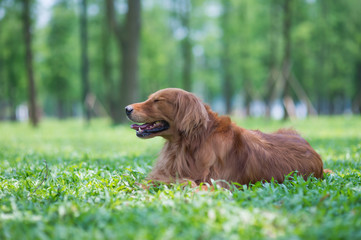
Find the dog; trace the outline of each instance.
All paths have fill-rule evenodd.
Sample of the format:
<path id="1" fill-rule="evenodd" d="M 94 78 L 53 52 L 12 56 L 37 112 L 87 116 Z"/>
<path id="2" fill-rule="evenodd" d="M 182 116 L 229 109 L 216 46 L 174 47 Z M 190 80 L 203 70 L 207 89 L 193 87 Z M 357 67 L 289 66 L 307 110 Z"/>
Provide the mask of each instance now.
<path id="1" fill-rule="evenodd" d="M 176 88 L 168 88 L 152 93 L 146 101 L 129 105 L 125 109 L 127 117 L 137 124 L 132 124 L 131 128 L 136 130 L 136 136 L 143 139 L 159 136 L 163 137 L 166 141 L 155 165 L 147 179 L 156 182 L 161 182 L 166 184 L 177 183 L 190 183 L 193 188 L 203 183 L 211 184 L 211 180 L 222 180 L 228 183 L 237 183 L 243 185 L 253 184 L 259 181 L 276 181 L 281 184 L 287 175 L 294 172 L 306 178 L 312 175 L 317 178 L 323 178 L 323 163 L 319 154 L 295 130 L 281 129 L 276 132 L 269 134 L 256 130 L 247 130 L 238 126 L 227 116 L 219 116 L 192 93 Z M 222 187 L 227 187 L 227 183 Z"/>

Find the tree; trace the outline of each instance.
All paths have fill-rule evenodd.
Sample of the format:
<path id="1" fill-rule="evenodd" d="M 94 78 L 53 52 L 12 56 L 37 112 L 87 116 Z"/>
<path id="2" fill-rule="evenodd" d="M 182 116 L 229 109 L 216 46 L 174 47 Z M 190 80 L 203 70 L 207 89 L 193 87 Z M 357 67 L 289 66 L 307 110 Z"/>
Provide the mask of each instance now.
<path id="1" fill-rule="evenodd" d="M 279 13 L 279 0 L 271 0 L 269 3 L 269 31 L 268 36 L 269 52 L 267 66 L 268 64 L 268 76 L 266 82 L 267 89 L 265 94 L 264 99 L 266 106 L 266 110 L 265 114 L 268 119 L 271 113 L 271 109 L 272 103 L 276 100 L 277 84 L 276 84 L 279 77 L 278 50 L 279 50 L 278 46 L 278 42 L 279 29 L 278 31 L 279 19 L 278 17 Z"/>
<path id="2" fill-rule="evenodd" d="M 81 0 L 56 0 L 51 12 L 51 18 L 44 27 L 43 22 L 27 34 L 36 36 L 33 46 L 37 57 L 29 64 L 31 45 L 25 36 L 25 1 L 35 11 L 35 0 L 19 1 L 0 0 L 1 5 L 0 16 L 1 31 L 0 38 L 0 118 L 15 120 L 17 107 L 29 98 L 29 110 L 32 109 L 32 95 L 38 94 L 38 100 L 47 115 L 56 115 L 61 118 L 79 113 L 86 99 L 97 99 L 93 113 L 103 115 L 102 101 L 114 123 L 125 121 L 124 106 L 147 97 L 152 92 L 164 87 L 181 87 L 187 90 L 193 90 L 209 103 L 220 107 L 228 113 L 234 108 L 244 107 L 249 114 L 253 102 L 260 100 L 267 103 L 266 114 L 270 115 L 271 103 L 284 99 L 286 114 L 294 114 L 294 105 L 305 102 L 311 115 L 313 103 L 321 113 L 339 114 L 352 107 L 355 113 L 361 104 L 360 80 L 360 18 L 361 2 L 356 0 L 334 1 L 321 0 L 313 1 L 271 0 L 266 2 L 245 0 L 193 0 L 148 1 L 142 10 L 140 0 L 115 1 Z M 141 17 L 147 21 L 141 33 Z M 24 68 L 24 54 L 27 60 Z"/>
<path id="3" fill-rule="evenodd" d="M 251 56 L 255 53 L 250 52 L 251 45 L 250 40 L 252 37 L 250 26 L 251 25 L 248 19 L 248 15 L 250 10 L 250 3 L 247 1 L 242 1 L 240 7 L 240 13 L 241 11 L 240 18 L 242 23 L 241 25 L 242 27 L 240 31 L 239 41 L 241 46 L 240 47 L 240 70 L 243 81 L 242 82 L 245 110 L 246 108 L 246 116 L 250 115 L 250 111 L 252 99 L 255 97 L 253 91 L 253 80 L 251 72 L 252 72 L 251 59 L 255 56 Z"/>
<path id="4" fill-rule="evenodd" d="M 119 24 L 116 18 L 115 8 L 113 0 L 107 0 L 107 9 L 108 22 L 110 25 L 116 40 L 118 47 L 120 59 L 121 78 L 119 86 L 120 87 L 119 92 L 120 97 L 118 106 L 119 106 L 117 113 L 113 118 L 113 123 L 119 123 L 125 121 L 126 117 L 124 113 L 124 107 L 129 104 L 138 100 L 139 95 L 138 76 L 138 65 L 139 45 L 141 22 L 141 4 L 140 0 L 128 0 L 128 10 L 125 17 L 123 26 Z"/>
<path id="5" fill-rule="evenodd" d="M 69 0 L 58 0 L 52 7 L 51 12 L 51 16 L 46 34 L 46 44 L 47 50 L 44 54 L 45 61 L 44 62 L 45 68 L 41 69 L 45 77 L 42 79 L 43 87 L 46 91 L 45 98 L 49 101 L 44 107 L 48 110 L 48 114 L 56 114 L 57 117 L 61 119 L 68 117 L 72 114 L 72 107 L 75 102 L 79 102 L 79 85 L 78 80 L 79 76 L 77 60 L 77 51 L 78 45 L 76 44 L 78 39 L 76 35 L 75 27 L 73 23 L 77 20 L 77 16 L 75 15 L 74 6 Z M 50 110 L 55 110 L 55 112 L 49 111 Z"/>
<path id="6" fill-rule="evenodd" d="M 85 114 L 85 118 L 87 122 L 89 122 L 91 117 L 91 112 L 90 107 L 87 101 L 87 96 L 88 98 L 90 91 L 89 76 L 89 72 L 88 49 L 88 36 L 87 13 L 87 0 L 81 0 L 80 7 L 81 11 L 80 16 L 80 31 L 81 53 L 81 68 L 82 90 L 82 103 Z"/>
<path id="7" fill-rule="evenodd" d="M 25 58 L 26 70 L 28 81 L 28 98 L 29 116 L 32 124 L 35 128 L 38 124 L 38 114 L 36 102 L 36 88 L 33 70 L 33 58 L 32 45 L 31 47 L 32 41 L 32 37 L 31 14 L 31 0 L 23 0 L 23 26 L 25 46 Z"/>
<path id="8" fill-rule="evenodd" d="M 232 36 L 230 28 L 231 22 L 231 11 L 232 7 L 231 2 L 232 1 L 224 0 L 222 2 L 223 12 L 221 18 L 221 27 L 223 32 L 221 41 L 222 49 L 221 63 L 222 65 L 222 82 L 223 82 L 222 86 L 223 94 L 225 101 L 225 113 L 230 114 L 232 109 L 231 108 L 233 93 L 233 76 L 231 68 L 231 60 L 232 62 L 231 56 L 230 50 L 231 52 L 230 46 L 232 45 L 230 41 Z"/>
<path id="9" fill-rule="evenodd" d="M 4 119 L 5 117 L 5 108 L 3 102 L 5 98 L 5 92 L 3 88 L 0 88 L 0 120 Z M 4 74 L 3 67 L 3 55 L 1 51 L 0 53 L 0 85 L 3 86 L 5 85 Z M 0 35 L 1 37 L 1 32 L 2 22 L 0 18 L 0 20 Z M 2 1 L 0 0 L 0 9 L 2 9 L 2 4 L 1 6 Z M 1 43 L 1 39 L 0 41 Z"/>
<path id="10" fill-rule="evenodd" d="M 0 47 L 0 85 L 1 85 L 0 89 L 1 115 L 1 119 L 9 119 L 12 121 L 17 121 L 16 109 L 19 104 L 27 99 L 26 92 L 26 87 L 24 65 L 24 45 L 23 36 L 22 5 L 18 3 L 13 5 L 3 3 L 2 8 L 5 13 L 0 21 L 0 46 L 7 46 L 5 47 Z"/>
<path id="11" fill-rule="evenodd" d="M 181 46 L 181 42 L 175 36 L 178 28 L 179 24 L 178 18 L 175 15 L 174 11 L 169 11 L 161 2 L 157 2 L 152 6 L 145 9 L 142 14 L 142 18 L 147 19 L 146 27 L 142 28 L 141 40 L 142 44 L 140 55 L 140 86 L 141 99 L 148 98 L 149 94 L 162 88 L 171 87 L 183 87 L 183 59 L 180 46 Z"/>
<path id="12" fill-rule="evenodd" d="M 289 106 L 289 101 L 291 98 L 290 78 L 291 78 L 291 36 L 292 14 L 292 0 L 284 0 L 283 7 L 283 51 L 282 74 L 282 81 L 283 89 L 282 98 L 284 102 L 284 119 L 286 119 L 294 112 L 290 109 L 293 106 Z"/>
<path id="13" fill-rule="evenodd" d="M 104 101 L 109 115 L 115 122 L 115 119 L 120 119 L 120 110 L 117 106 L 119 103 L 119 95 L 117 90 L 118 86 L 114 80 L 113 71 L 113 66 L 111 57 L 112 49 L 111 33 L 112 29 L 111 27 L 112 21 L 109 17 L 107 13 L 112 12 L 111 8 L 113 7 L 109 1 L 105 1 L 103 5 L 104 12 L 103 17 L 102 26 L 103 24 L 101 35 L 102 35 L 101 39 L 102 57 L 101 62 L 102 60 L 102 67 L 103 79 L 105 87 L 106 87 L 105 92 Z"/>
<path id="14" fill-rule="evenodd" d="M 353 111 L 356 113 L 361 113 L 361 58 L 355 63 L 355 67 L 356 71 L 355 70 L 354 84 L 356 88 L 355 91 L 353 98 Z M 361 51 L 361 45 L 360 47 L 360 53 Z"/>
<path id="15" fill-rule="evenodd" d="M 185 32 L 185 36 L 181 41 L 181 50 L 183 59 L 182 72 L 182 85 L 183 89 L 187 91 L 191 91 L 192 87 L 192 62 L 193 58 L 192 53 L 191 30 L 190 22 L 191 8 L 191 0 L 179 0 L 177 2 L 178 6 L 176 11 L 182 27 Z"/>

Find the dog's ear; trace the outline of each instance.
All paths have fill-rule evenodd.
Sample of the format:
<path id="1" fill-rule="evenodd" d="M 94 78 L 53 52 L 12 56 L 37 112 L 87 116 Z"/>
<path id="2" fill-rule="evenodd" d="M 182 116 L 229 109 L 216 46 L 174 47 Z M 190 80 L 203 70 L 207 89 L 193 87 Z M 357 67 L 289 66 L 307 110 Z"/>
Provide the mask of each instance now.
<path id="1" fill-rule="evenodd" d="M 178 130 L 187 136 L 191 135 L 193 132 L 193 130 L 201 128 L 206 129 L 207 127 L 207 123 L 209 119 L 208 113 L 205 106 L 199 98 L 194 95 L 190 93 L 181 93 L 177 95 L 176 104 L 176 123 Z"/>

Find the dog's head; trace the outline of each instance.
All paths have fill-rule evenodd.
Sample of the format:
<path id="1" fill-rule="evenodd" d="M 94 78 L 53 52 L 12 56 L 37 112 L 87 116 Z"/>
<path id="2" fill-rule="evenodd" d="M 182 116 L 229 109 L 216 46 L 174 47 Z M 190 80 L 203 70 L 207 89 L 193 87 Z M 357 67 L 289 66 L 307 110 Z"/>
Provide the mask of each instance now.
<path id="1" fill-rule="evenodd" d="M 132 104 L 126 107 L 126 113 L 129 119 L 141 125 L 135 124 L 131 125 L 131 128 L 136 130 L 136 136 L 143 138 L 149 138 L 157 136 L 162 136 L 169 139 L 176 135 L 189 136 L 193 134 L 196 129 L 206 129 L 208 120 L 209 120 L 207 109 L 200 99 L 193 94 L 180 89 L 172 88 L 168 88 L 156 92 L 150 95 L 147 101 L 139 103 Z"/>

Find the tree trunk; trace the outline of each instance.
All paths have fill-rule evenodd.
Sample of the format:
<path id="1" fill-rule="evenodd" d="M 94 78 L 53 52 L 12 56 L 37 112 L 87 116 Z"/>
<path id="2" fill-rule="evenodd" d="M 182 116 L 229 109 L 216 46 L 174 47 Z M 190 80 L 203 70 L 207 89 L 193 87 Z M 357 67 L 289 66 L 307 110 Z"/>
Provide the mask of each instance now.
<path id="1" fill-rule="evenodd" d="M 326 69 L 327 64 L 326 64 L 330 50 L 329 52 L 330 47 L 327 38 L 324 36 L 327 36 L 327 31 L 329 31 L 329 27 L 327 22 L 328 16 L 328 8 L 329 4 L 327 0 L 322 0 L 318 2 L 320 9 L 320 18 L 321 22 L 318 24 L 321 30 L 318 30 L 318 34 L 321 36 L 319 45 L 319 50 L 316 54 L 317 59 L 317 63 L 315 76 L 317 80 L 317 85 L 315 81 L 314 89 L 316 96 L 317 100 L 317 112 L 321 114 L 323 112 L 327 112 L 324 108 L 325 99 L 327 99 L 327 92 L 329 91 L 327 82 Z"/>
<path id="2" fill-rule="evenodd" d="M 87 49 L 88 51 L 88 37 L 87 30 L 88 32 L 87 21 L 87 0 L 82 0 L 80 4 L 81 13 L 80 14 L 80 30 L 81 52 L 81 66 L 82 88 L 82 103 L 86 121 L 89 123 L 89 122 L 91 118 L 91 111 L 88 104 L 87 103 L 87 97 L 90 91 L 89 76 L 89 63 Z"/>
<path id="3" fill-rule="evenodd" d="M 16 115 L 16 96 L 15 98 L 16 92 L 16 86 L 14 86 L 13 81 L 17 81 L 15 80 L 9 80 L 7 86 L 8 84 L 8 101 L 10 109 L 10 119 L 11 121 L 15 121 L 17 120 Z M 10 79 L 14 79 L 12 76 Z"/>
<path id="4" fill-rule="evenodd" d="M 4 120 L 6 117 L 6 103 L 3 103 L 0 94 L 0 121 Z M 1 53 L 0 55 L 0 83 L 3 87 L 6 83 L 5 78 L 3 78 L 3 61 Z M 0 20 L 0 35 L 1 33 L 1 22 Z M 1 2 L 1 0 L 0 0 L 0 4 Z M 7 97 L 5 96 L 4 96 L 5 98 Z M 1 95 L 1 91 L 0 93 Z"/>
<path id="5" fill-rule="evenodd" d="M 271 115 L 271 111 L 272 103 L 275 101 L 274 96 L 275 96 L 274 92 L 277 91 L 276 85 L 277 77 L 277 60 L 278 44 L 277 40 L 278 34 L 278 26 L 277 28 L 278 21 L 277 17 L 279 13 L 278 10 L 278 3 L 274 0 L 270 2 L 270 16 L 269 47 L 269 52 L 268 69 L 269 71 L 267 81 L 266 83 L 267 87 L 264 100 L 266 105 L 266 110 L 265 114 L 268 119 Z"/>
<path id="6" fill-rule="evenodd" d="M 191 91 L 192 85 L 192 45 L 190 35 L 191 29 L 190 24 L 190 20 L 191 4 L 190 0 L 185 0 L 180 2 L 184 5 L 183 13 L 182 11 L 181 16 L 181 21 L 183 28 L 187 29 L 187 33 L 185 37 L 181 42 L 182 50 L 183 61 L 182 78 L 183 86 L 184 90 L 189 91 Z"/>
<path id="7" fill-rule="evenodd" d="M 240 30 L 242 33 L 240 37 L 240 41 L 241 49 L 240 57 L 243 61 L 240 66 L 242 79 L 243 79 L 243 87 L 245 111 L 246 116 L 249 116 L 251 111 L 251 104 L 253 97 L 253 91 L 252 80 L 249 73 L 250 69 L 248 65 L 247 67 L 247 63 L 249 60 L 250 53 L 249 44 L 250 34 L 248 18 L 249 8 L 248 3 L 246 0 L 241 6 L 241 10 L 240 14 L 241 18 L 241 22 L 243 23 L 242 27 Z"/>
<path id="8" fill-rule="evenodd" d="M 307 113 L 308 115 L 317 116 L 317 112 L 310 99 L 306 93 L 302 86 L 293 74 L 291 74 L 291 75 L 288 82 L 292 88 L 299 99 L 306 103 L 307 109 Z"/>
<path id="9" fill-rule="evenodd" d="M 231 114 L 232 108 L 232 76 L 229 70 L 229 60 L 227 54 L 224 52 L 224 55 L 222 59 L 223 71 L 223 93 L 225 100 L 225 113 L 227 114 Z M 222 50 L 227 51 L 228 47 L 224 46 L 226 47 Z"/>
<path id="10" fill-rule="evenodd" d="M 354 84 L 356 91 L 354 95 L 353 102 L 353 112 L 356 113 L 361 113 L 361 59 L 357 59 L 359 60 L 355 63 L 356 72 L 355 73 Z M 361 50 L 361 45 L 360 48 Z"/>
<path id="11" fill-rule="evenodd" d="M 66 116 L 65 111 L 64 107 L 65 109 L 64 102 L 62 100 L 58 99 L 57 102 L 57 115 L 59 119 L 64 119 Z"/>
<path id="12" fill-rule="evenodd" d="M 246 69 L 245 68 L 243 72 L 244 74 L 244 91 L 245 109 L 246 110 L 245 112 L 246 116 L 250 116 L 251 111 L 252 93 L 251 81 L 249 80 L 248 73 Z"/>
<path id="13" fill-rule="evenodd" d="M 107 9 L 108 21 L 113 31 L 117 41 L 119 52 L 119 56 L 121 56 L 121 62 L 120 66 L 121 72 L 121 80 L 119 86 L 120 102 L 118 105 L 118 113 L 114 116 L 113 121 L 114 123 L 118 123 L 126 121 L 126 117 L 124 111 L 125 106 L 131 103 L 138 101 L 139 94 L 138 77 L 138 59 L 139 45 L 141 22 L 141 4 L 140 0 L 128 0 L 128 11 L 125 18 L 124 27 L 118 26 L 114 9 L 114 0 L 107 0 Z"/>
<path id="14" fill-rule="evenodd" d="M 291 69 L 291 33 L 290 35 L 292 20 L 292 0 L 284 0 L 283 11 L 284 11 L 283 26 L 283 33 L 284 49 L 284 53 L 282 71 L 282 78 L 284 83 L 283 88 L 283 93 L 282 95 L 283 99 L 290 98 L 291 93 L 290 90 L 290 79 L 291 73 L 290 75 Z M 289 117 L 289 112 L 288 112 L 286 107 L 284 105 L 284 119 L 288 119 Z"/>
<path id="15" fill-rule="evenodd" d="M 124 28 L 124 32 L 122 44 L 122 61 L 121 65 L 122 73 L 122 83 L 120 87 L 121 95 L 121 109 L 123 110 L 125 106 L 131 103 L 137 102 L 139 97 L 138 74 L 138 57 L 139 47 L 141 20 L 141 5 L 140 0 L 128 0 L 128 11 L 126 16 Z M 122 123 L 126 120 L 125 114 L 122 114 Z"/>
<path id="16" fill-rule="evenodd" d="M 191 91 L 192 87 L 192 46 L 191 41 L 189 36 L 187 36 L 182 42 L 183 65 L 182 76 L 183 86 L 184 90 L 189 91 Z"/>
<path id="17" fill-rule="evenodd" d="M 122 112 L 118 110 L 117 103 L 119 102 L 118 97 L 117 90 L 116 92 L 117 87 L 115 85 L 112 73 L 112 68 L 110 55 L 111 49 L 111 43 L 110 39 L 111 35 L 111 20 L 107 14 L 104 14 L 104 23 L 102 35 L 102 57 L 103 73 L 105 89 L 105 100 L 104 100 L 107 111 L 111 119 L 120 119 L 120 115 Z M 105 13 L 106 13 L 110 10 L 106 10 L 110 7 L 109 5 L 109 1 L 105 1 L 105 9 L 106 9 Z"/>
<path id="18" fill-rule="evenodd" d="M 28 98 L 29 116 L 31 123 L 35 128 L 38 124 L 38 117 L 36 103 L 36 91 L 34 75 L 33 70 L 33 58 L 31 45 L 32 43 L 31 27 L 30 6 L 30 0 L 23 0 L 23 23 L 24 31 L 26 62 L 26 70 L 28 82 Z"/>
<path id="19" fill-rule="evenodd" d="M 330 97 L 329 95 L 329 113 L 330 115 L 334 115 L 335 113 L 335 108 L 336 110 L 335 105 L 335 101 L 336 95 L 334 93 L 331 93 Z"/>
<path id="20" fill-rule="evenodd" d="M 231 76 L 227 70 L 223 69 L 225 71 L 224 75 L 223 89 L 223 93 L 225 100 L 225 113 L 227 114 L 231 114 L 232 108 L 232 93 L 231 80 Z"/>
<path id="21" fill-rule="evenodd" d="M 223 85 L 222 83 L 223 90 L 223 94 L 225 101 L 225 113 L 227 114 L 231 114 L 232 106 L 232 80 L 232 75 L 230 67 L 230 53 L 229 44 L 230 46 L 229 39 L 229 26 L 230 22 L 229 17 L 231 7 L 231 3 L 227 0 L 223 0 L 222 2 L 223 12 L 221 20 L 221 28 L 223 29 L 223 33 L 221 43 L 223 51 L 222 52 L 221 62 L 223 71 L 222 73 L 223 75 Z"/>

